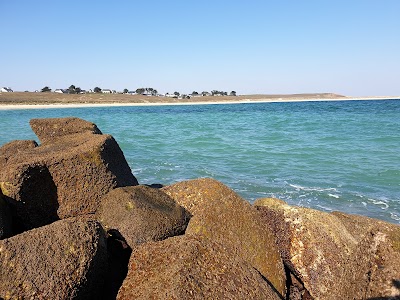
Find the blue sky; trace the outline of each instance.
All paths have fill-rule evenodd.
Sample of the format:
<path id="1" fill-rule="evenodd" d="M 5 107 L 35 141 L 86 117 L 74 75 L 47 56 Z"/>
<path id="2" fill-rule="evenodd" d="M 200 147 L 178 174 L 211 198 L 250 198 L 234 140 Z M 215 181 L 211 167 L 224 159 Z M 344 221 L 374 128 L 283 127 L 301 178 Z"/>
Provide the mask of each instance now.
<path id="1" fill-rule="evenodd" d="M 306 1 L 251 1 L 187 1 L 62 1 L 0 0 L 0 86 L 9 86 L 16 90 L 33 90 L 48 86 L 53 89 L 68 87 L 71 83 L 84 89 L 99 87 L 120 90 L 126 88 L 133 90 L 139 87 L 152 87 L 161 92 L 186 92 L 209 90 L 236 91 L 240 94 L 330 92 L 354 96 L 375 95 L 400 95 L 400 0 Z"/>

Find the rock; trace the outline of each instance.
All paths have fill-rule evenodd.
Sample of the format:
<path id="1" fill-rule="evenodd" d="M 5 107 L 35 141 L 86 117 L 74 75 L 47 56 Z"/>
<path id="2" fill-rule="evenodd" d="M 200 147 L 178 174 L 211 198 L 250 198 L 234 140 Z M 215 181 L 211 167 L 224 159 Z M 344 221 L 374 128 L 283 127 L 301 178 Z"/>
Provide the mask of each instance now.
<path id="1" fill-rule="evenodd" d="M 42 143 L 50 142 L 62 137 L 69 135 L 86 132 L 94 134 L 102 134 L 95 124 L 78 118 L 72 117 L 65 118 L 57 118 L 35 119 L 30 120 L 30 125 L 32 129 Z"/>
<path id="2" fill-rule="evenodd" d="M 7 203 L 6 204 L 0 189 L 0 240 L 11 236 L 12 234 L 12 228 L 11 213 Z"/>
<path id="3" fill-rule="evenodd" d="M 128 274 L 116 298 L 120 300 L 127 299 L 271 299 L 282 299 L 269 285 L 258 272 L 250 265 L 239 257 L 233 256 L 220 245 L 209 240 L 194 236 L 186 235 L 167 239 L 160 242 L 151 242 L 140 246 L 132 252 L 128 269 Z"/>
<path id="4" fill-rule="evenodd" d="M 180 206 L 166 194 L 158 189 L 154 189 L 146 186 L 136 186 L 134 187 L 125 187 L 117 188 L 111 191 L 102 199 L 100 208 L 97 215 L 104 227 L 108 230 L 112 229 L 117 230 L 125 238 L 128 245 L 133 248 L 142 243 L 152 241 L 156 241 L 184 233 L 190 216 L 185 209 Z"/>
<path id="5" fill-rule="evenodd" d="M 356 215 L 351 215 L 339 212 L 331 213 L 336 216 L 353 236 L 358 243 L 357 257 L 353 257 L 356 261 L 364 260 L 368 260 L 369 264 L 369 269 L 367 270 L 368 278 L 368 283 L 365 298 L 383 298 L 400 299 L 400 226 L 375 219 Z M 348 270 L 351 275 L 352 270 Z"/>
<path id="6" fill-rule="evenodd" d="M 40 146 L 26 149 L 11 156 L 7 150 L 7 162 L 3 167 L 0 177 L 0 188 L 15 208 L 16 214 L 26 229 L 34 228 L 48 224 L 56 220 L 83 214 L 93 213 L 97 210 L 101 198 L 113 188 L 124 186 L 137 185 L 138 183 L 126 161 L 122 152 L 117 143 L 110 135 L 94 134 L 89 129 L 84 132 L 66 135 L 59 134 L 58 139 L 53 136 Z M 67 132 L 79 130 L 75 127 L 68 131 L 66 119 L 61 119 L 59 127 L 64 126 Z M 46 130 L 44 126 L 41 139 L 46 139 Z M 73 119 L 72 125 L 78 124 L 79 119 Z M 50 123 L 55 126 L 57 119 L 52 119 Z M 33 124 L 41 124 L 37 119 Z M 0 162 L 3 158 L 0 154 Z"/>
<path id="7" fill-rule="evenodd" d="M 67 219 L 8 238 L 0 241 L 0 298 L 9 299 L 97 299 L 101 296 L 105 273 L 107 269 L 107 253 L 105 235 L 101 226 L 98 222 L 90 221 L 85 222 L 78 219 Z"/>
<path id="8" fill-rule="evenodd" d="M 275 233 L 280 251 L 284 262 L 293 275 L 301 281 L 305 289 L 304 293 L 309 293 L 313 299 L 364 299 L 391 295 L 395 294 L 392 290 L 389 294 L 389 286 L 393 289 L 393 280 L 400 275 L 399 263 L 394 263 L 395 267 L 387 267 L 385 272 L 373 271 L 379 269 L 378 264 L 374 265 L 373 261 L 382 259 L 378 245 L 388 253 L 386 257 L 397 262 L 400 254 L 394 250 L 396 241 L 391 244 L 386 242 L 390 236 L 396 236 L 400 232 L 398 226 L 386 223 L 391 233 L 383 234 L 376 230 L 371 230 L 372 227 L 376 229 L 376 225 L 367 225 L 381 221 L 373 220 L 355 223 L 355 218 L 347 215 L 331 214 L 311 209 L 290 206 L 280 200 L 272 199 L 266 199 L 256 201 L 259 212 L 268 228 L 272 228 Z M 371 289 L 377 290 L 376 286 L 372 289 L 375 273 L 377 281 L 386 282 L 378 287 L 382 293 L 369 293 Z M 342 221 L 347 218 L 346 222 Z"/>
<path id="9" fill-rule="evenodd" d="M 0 169 L 2 169 L 6 164 L 9 158 L 15 156 L 19 155 L 19 153 L 23 152 L 28 149 L 32 149 L 38 146 L 38 145 L 35 141 L 31 140 L 16 140 L 5 144 L 4 145 L 0 147 Z"/>
<path id="10" fill-rule="evenodd" d="M 316 299 L 347 299 L 343 293 L 354 295 L 356 299 L 361 299 L 362 295 L 356 293 L 354 284 L 350 282 L 345 291 L 342 288 L 344 283 L 342 279 L 348 266 L 349 256 L 356 248 L 356 243 L 337 217 L 329 214 L 311 209 L 290 206 L 283 202 L 270 200 L 262 202 L 263 206 L 256 206 L 267 225 L 274 230 L 284 263 L 302 282 L 307 291 Z M 358 269 L 354 273 L 365 275 Z"/>
<path id="11" fill-rule="evenodd" d="M 169 195 L 179 204 L 188 210 L 193 216 L 190 221 L 185 234 L 200 235 L 220 244 L 229 249 L 233 256 L 239 256 L 260 272 L 264 277 L 268 279 L 277 291 L 284 297 L 286 293 L 286 278 L 280 254 L 277 247 L 275 238 L 271 231 L 266 228 L 256 210 L 246 201 L 220 182 L 212 179 L 199 179 L 178 183 L 161 189 Z"/>

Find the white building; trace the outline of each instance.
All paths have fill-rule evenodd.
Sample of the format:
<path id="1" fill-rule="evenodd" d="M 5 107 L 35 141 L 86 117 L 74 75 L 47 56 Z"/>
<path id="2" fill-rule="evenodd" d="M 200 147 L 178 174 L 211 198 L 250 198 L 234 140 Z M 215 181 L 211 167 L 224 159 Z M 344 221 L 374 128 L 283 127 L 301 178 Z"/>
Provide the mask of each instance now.
<path id="1" fill-rule="evenodd" d="M 68 93 L 68 91 L 64 89 L 57 89 L 53 91 L 55 92 L 53 93 L 60 93 L 65 94 L 63 93 Z"/>
<path id="2" fill-rule="evenodd" d="M 4 87 L 0 89 L 0 92 L 13 92 L 13 90 L 9 87 Z"/>
<path id="3" fill-rule="evenodd" d="M 113 92 L 109 89 L 104 89 L 103 88 L 102 93 L 108 94 L 111 94 Z"/>

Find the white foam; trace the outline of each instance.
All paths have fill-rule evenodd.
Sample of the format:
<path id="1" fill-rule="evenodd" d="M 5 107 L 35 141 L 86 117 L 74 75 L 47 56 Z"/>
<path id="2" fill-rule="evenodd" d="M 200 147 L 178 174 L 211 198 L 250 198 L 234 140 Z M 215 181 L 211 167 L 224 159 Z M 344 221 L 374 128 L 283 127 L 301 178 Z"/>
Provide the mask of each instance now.
<path id="1" fill-rule="evenodd" d="M 337 192 L 337 189 L 335 188 L 319 188 L 309 187 L 305 187 L 298 185 L 292 184 L 290 184 L 288 185 L 298 190 L 309 191 L 315 191 L 319 192 L 332 191 Z"/>
<path id="2" fill-rule="evenodd" d="M 398 221 L 400 221 L 400 215 L 395 213 L 390 213 L 392 219 Z"/>
<path id="3" fill-rule="evenodd" d="M 328 196 L 338 199 L 341 197 L 338 195 L 332 194 L 328 194 Z"/>
<path id="4" fill-rule="evenodd" d="M 317 205 L 316 206 L 326 211 L 332 211 L 332 209 L 328 207 L 323 206 L 319 204 Z"/>
<path id="5" fill-rule="evenodd" d="M 384 210 L 388 209 L 389 207 L 389 206 L 386 202 L 378 200 L 372 199 L 367 199 L 375 205 L 380 206 L 381 206 L 381 209 Z"/>

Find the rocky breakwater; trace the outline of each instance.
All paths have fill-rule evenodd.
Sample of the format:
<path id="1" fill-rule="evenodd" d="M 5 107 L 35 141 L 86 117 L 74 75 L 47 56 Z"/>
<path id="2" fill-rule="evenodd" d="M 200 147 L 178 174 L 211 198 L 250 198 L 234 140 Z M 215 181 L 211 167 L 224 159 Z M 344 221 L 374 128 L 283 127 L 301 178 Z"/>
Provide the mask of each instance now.
<path id="1" fill-rule="evenodd" d="M 213 179 L 199 179 L 182 182 L 159 189 L 159 185 L 146 186 L 138 184 L 117 143 L 111 136 L 102 134 L 95 124 L 76 118 L 38 119 L 30 122 L 41 143 L 33 141 L 14 141 L 0 147 L 0 299 L 293 299 L 400 299 L 400 227 L 377 220 L 340 213 L 329 214 L 310 209 L 290 206 L 278 199 L 260 199 L 252 206 L 228 187 Z"/>

